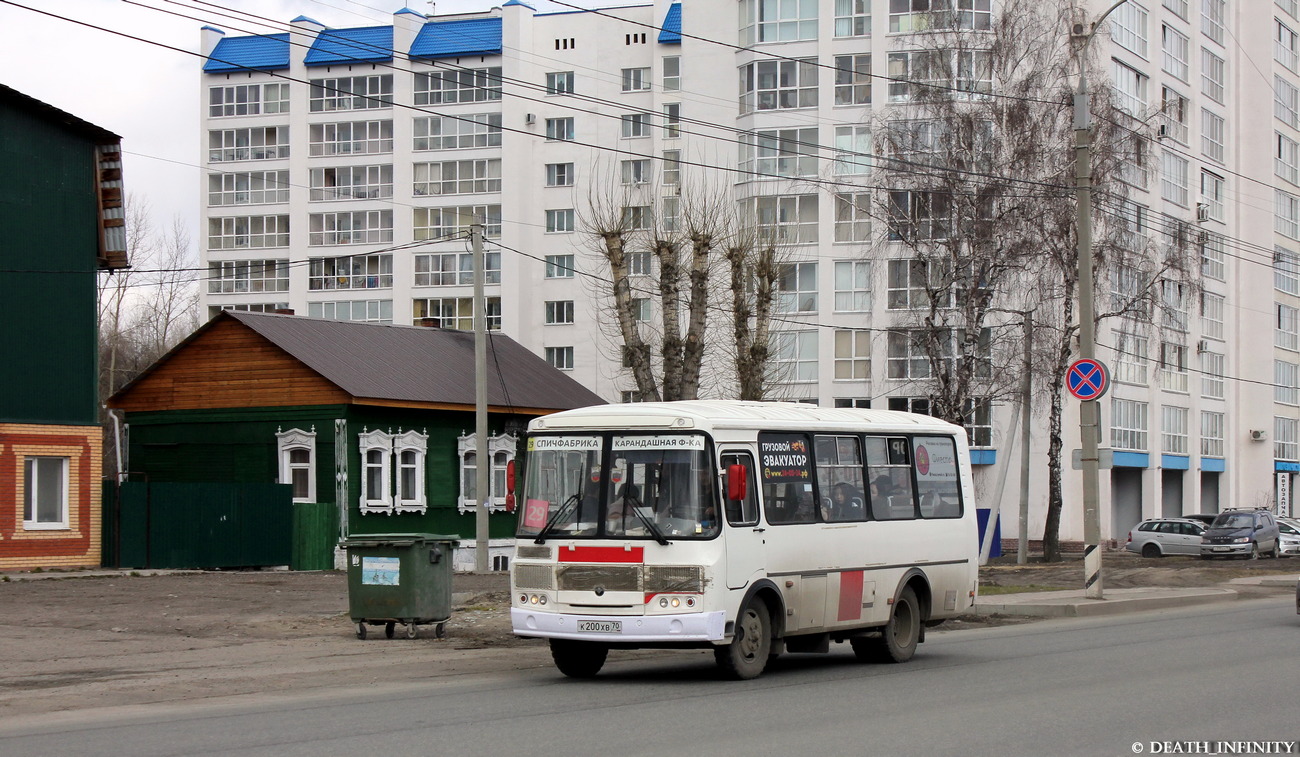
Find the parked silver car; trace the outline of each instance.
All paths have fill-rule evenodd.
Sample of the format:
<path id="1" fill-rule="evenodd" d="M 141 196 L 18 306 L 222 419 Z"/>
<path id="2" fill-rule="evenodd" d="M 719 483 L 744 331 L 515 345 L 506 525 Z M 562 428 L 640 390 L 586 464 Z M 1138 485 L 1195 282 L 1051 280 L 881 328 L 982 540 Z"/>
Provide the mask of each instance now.
<path id="1" fill-rule="evenodd" d="M 1278 551 L 1279 556 L 1300 556 L 1300 520 L 1278 517 L 1277 521 L 1279 530 Z"/>
<path id="2" fill-rule="evenodd" d="M 1196 555 L 1201 551 L 1201 537 L 1206 528 L 1203 524 L 1192 520 L 1177 518 L 1161 518 L 1143 521 L 1130 531 L 1126 546 L 1126 550 L 1151 558 L 1177 554 Z"/>

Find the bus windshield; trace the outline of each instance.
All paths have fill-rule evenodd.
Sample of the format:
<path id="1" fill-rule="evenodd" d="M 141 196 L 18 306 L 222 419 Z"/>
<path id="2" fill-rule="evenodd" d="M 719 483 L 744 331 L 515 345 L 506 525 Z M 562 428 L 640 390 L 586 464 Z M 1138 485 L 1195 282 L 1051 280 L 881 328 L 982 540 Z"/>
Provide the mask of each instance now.
<path id="1" fill-rule="evenodd" d="M 707 454 L 706 441 L 702 434 L 615 434 L 608 436 L 535 436 L 529 439 L 518 536 L 523 537 L 569 537 L 665 540 L 711 538 L 718 533 L 716 477 Z"/>

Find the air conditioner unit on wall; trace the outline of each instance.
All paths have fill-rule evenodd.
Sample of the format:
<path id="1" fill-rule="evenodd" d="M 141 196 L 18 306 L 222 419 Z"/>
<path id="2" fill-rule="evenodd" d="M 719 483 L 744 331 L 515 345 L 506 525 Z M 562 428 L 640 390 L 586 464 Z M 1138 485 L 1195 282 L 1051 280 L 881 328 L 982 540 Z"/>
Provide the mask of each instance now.
<path id="1" fill-rule="evenodd" d="M 1156 132 L 1156 137 L 1161 139 L 1165 138 L 1169 136 L 1169 128 L 1167 124 L 1162 123 L 1157 125 Z"/>
<path id="2" fill-rule="evenodd" d="M 1250 430 L 1250 437 L 1252 441 L 1265 441 L 1267 438 L 1267 431 L 1260 429 Z"/>
<path id="3" fill-rule="evenodd" d="M 1199 354 L 1204 353 L 1209 351 L 1209 341 L 1205 339 L 1200 339 L 1197 344 L 1197 353 Z"/>
<path id="4" fill-rule="evenodd" d="M 1196 218 L 1197 222 L 1204 222 L 1209 220 L 1209 205 L 1206 203 L 1197 203 L 1196 208 Z"/>
<path id="5" fill-rule="evenodd" d="M 536 120 L 535 114 L 529 113 L 525 115 L 525 124 L 530 125 L 535 124 Z"/>

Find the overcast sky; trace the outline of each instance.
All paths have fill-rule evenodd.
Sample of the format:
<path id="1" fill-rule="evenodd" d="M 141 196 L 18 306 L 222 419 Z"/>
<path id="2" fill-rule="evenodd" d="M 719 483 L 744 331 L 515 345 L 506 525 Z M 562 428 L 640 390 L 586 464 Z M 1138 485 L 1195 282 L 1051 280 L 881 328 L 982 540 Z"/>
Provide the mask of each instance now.
<path id="1" fill-rule="evenodd" d="M 248 12 L 283 23 L 303 14 L 334 28 L 390 24 L 392 13 L 406 5 L 423 14 L 431 12 L 430 2 L 387 0 L 13 0 L 18 4 L 81 22 L 76 23 L 0 2 L 0 82 L 122 136 L 124 153 L 124 180 L 128 193 L 148 203 L 156 227 L 166 227 L 178 214 L 188 225 L 196 242 L 205 236 L 198 231 L 201 164 L 199 118 L 201 60 L 198 56 L 201 28 L 205 23 L 224 29 L 229 36 L 286 31 L 230 18 L 231 10 Z M 439 14 L 483 10 L 500 3 L 492 0 L 439 0 Z M 115 31 L 145 40 L 128 39 Z M 529 3 L 545 11 L 544 3 Z"/>

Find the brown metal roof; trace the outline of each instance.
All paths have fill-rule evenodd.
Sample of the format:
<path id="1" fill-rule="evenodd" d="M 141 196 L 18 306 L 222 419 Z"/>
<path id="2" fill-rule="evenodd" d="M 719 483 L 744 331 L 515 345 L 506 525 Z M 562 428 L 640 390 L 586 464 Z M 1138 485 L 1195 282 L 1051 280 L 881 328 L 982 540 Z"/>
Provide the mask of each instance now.
<path id="1" fill-rule="evenodd" d="M 354 397 L 392 401 L 468 405 L 475 404 L 474 371 L 474 334 L 462 331 L 327 320 L 286 315 L 245 312 L 225 312 L 218 316 L 238 320 Z M 604 400 L 509 337 L 489 331 L 487 358 L 487 400 L 489 405 L 557 410 L 604 404 Z"/>

